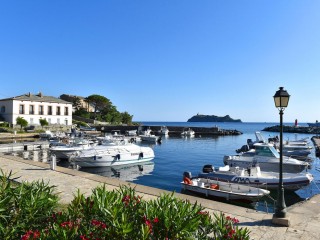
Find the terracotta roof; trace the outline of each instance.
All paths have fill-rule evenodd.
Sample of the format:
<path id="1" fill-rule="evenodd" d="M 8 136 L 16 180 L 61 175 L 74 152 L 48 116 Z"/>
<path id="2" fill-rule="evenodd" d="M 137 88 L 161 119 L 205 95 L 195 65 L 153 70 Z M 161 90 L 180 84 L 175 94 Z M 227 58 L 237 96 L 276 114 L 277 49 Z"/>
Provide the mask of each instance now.
<path id="1" fill-rule="evenodd" d="M 73 104 L 71 103 L 66 101 L 59 98 L 58 98 L 51 96 L 45 96 L 41 94 L 43 93 L 34 94 L 28 93 L 22 95 L 10 98 L 2 99 L 0 101 L 13 100 L 27 101 L 40 102 L 60 103 L 69 104 Z"/>

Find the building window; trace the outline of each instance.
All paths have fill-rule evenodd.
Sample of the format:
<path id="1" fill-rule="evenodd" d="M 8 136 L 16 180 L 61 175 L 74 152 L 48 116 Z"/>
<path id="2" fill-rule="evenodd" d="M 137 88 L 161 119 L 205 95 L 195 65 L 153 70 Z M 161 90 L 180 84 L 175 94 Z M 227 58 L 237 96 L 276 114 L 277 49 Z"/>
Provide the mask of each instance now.
<path id="1" fill-rule="evenodd" d="M 34 114 L 34 105 L 30 105 L 29 108 L 29 114 L 32 115 Z"/>
<path id="2" fill-rule="evenodd" d="M 34 119 L 32 118 L 30 118 L 30 124 L 33 124 L 34 123 Z"/>
<path id="3" fill-rule="evenodd" d="M 68 107 L 65 107 L 65 110 L 64 115 L 70 115 L 68 114 L 69 110 L 68 112 Z"/>
<path id="4" fill-rule="evenodd" d="M 60 124 L 60 119 L 58 118 L 57 120 L 57 124 Z"/>
<path id="5" fill-rule="evenodd" d="M 52 115 L 52 106 L 48 106 L 48 113 L 46 114 L 51 115 Z"/>
<path id="6" fill-rule="evenodd" d="M 48 123 L 51 124 L 51 118 L 48 118 Z"/>
<path id="7" fill-rule="evenodd" d="M 24 114 L 24 105 L 20 104 L 22 105 L 19 105 L 19 114 Z"/>
<path id="8" fill-rule="evenodd" d="M 44 115 L 44 108 L 41 104 L 39 107 L 39 115 Z"/>
<path id="9" fill-rule="evenodd" d="M 60 107 L 58 106 L 56 110 L 56 115 L 61 115 Z"/>
<path id="10" fill-rule="evenodd" d="M 5 106 L 2 106 L 1 109 L 1 113 L 5 113 Z"/>

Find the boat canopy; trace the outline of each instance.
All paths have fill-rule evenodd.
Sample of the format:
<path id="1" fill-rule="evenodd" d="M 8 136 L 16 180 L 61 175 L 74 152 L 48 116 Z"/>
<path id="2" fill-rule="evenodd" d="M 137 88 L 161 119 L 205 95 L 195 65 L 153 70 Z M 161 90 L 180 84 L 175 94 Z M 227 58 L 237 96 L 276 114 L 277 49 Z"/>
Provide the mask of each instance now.
<path id="1" fill-rule="evenodd" d="M 261 156 L 269 157 L 273 157 L 280 158 L 280 156 L 276 149 L 272 146 L 268 144 L 255 144 L 255 151 L 256 155 Z"/>

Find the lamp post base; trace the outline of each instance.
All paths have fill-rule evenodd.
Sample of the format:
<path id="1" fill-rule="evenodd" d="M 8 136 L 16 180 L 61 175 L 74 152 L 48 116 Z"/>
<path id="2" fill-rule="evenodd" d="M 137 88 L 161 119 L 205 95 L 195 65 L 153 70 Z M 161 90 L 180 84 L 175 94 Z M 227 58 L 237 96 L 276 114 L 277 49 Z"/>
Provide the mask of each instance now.
<path id="1" fill-rule="evenodd" d="M 277 217 L 275 214 L 273 214 L 272 223 L 276 225 L 288 227 L 290 226 L 290 217 L 289 219 L 288 214 L 286 214 L 286 217 L 282 218 Z"/>

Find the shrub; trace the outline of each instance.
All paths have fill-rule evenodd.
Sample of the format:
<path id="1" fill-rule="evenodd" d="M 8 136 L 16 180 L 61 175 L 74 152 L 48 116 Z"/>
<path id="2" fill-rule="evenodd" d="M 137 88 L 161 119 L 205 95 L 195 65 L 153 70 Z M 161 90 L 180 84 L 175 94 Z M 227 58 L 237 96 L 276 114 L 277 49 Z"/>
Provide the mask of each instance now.
<path id="1" fill-rule="evenodd" d="M 212 219 L 209 213 L 204 211 L 203 207 L 197 204 L 192 204 L 187 201 L 175 198 L 173 194 L 163 195 L 153 201 L 144 201 L 141 196 L 136 194 L 135 189 L 125 186 L 113 191 L 107 191 L 105 185 L 95 188 L 90 197 L 86 197 L 78 191 L 65 211 L 56 212 L 58 197 L 52 194 L 53 188 L 42 182 L 24 183 L 13 187 L 10 180 L 11 174 L 7 175 L 2 173 L 0 184 L 0 239 L 68 239 L 120 239 L 125 240 L 146 239 L 236 239 L 249 239 L 249 230 L 237 227 L 238 220 L 221 214 L 214 214 Z"/>
<path id="2" fill-rule="evenodd" d="M 25 231 L 31 227 L 36 229 L 42 227 L 44 222 L 47 218 L 54 210 L 58 205 L 58 197 L 53 192 L 54 186 L 50 186 L 42 181 L 30 183 L 25 182 L 17 185 L 12 185 L 11 172 L 8 175 L 1 171 L 0 182 L 0 239 L 20 239 L 20 237 Z"/>

